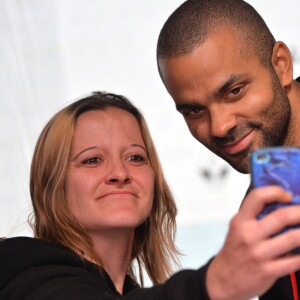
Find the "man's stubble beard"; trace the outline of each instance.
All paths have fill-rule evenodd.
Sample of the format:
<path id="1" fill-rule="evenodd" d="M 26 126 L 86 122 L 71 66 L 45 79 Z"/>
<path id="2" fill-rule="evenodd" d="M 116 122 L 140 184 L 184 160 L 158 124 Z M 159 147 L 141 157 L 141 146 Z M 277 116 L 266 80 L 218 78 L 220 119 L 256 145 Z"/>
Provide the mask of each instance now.
<path id="1" fill-rule="evenodd" d="M 279 80 L 274 70 L 270 70 L 272 78 L 272 83 L 273 99 L 269 105 L 259 114 L 259 122 L 250 121 L 236 126 L 229 131 L 226 137 L 222 138 L 213 138 L 213 147 L 209 147 L 205 145 L 206 147 L 229 163 L 237 171 L 245 174 L 250 172 L 249 157 L 250 153 L 248 149 L 234 156 L 227 155 L 219 151 L 221 145 L 227 142 L 236 140 L 249 130 L 254 129 L 261 132 L 261 134 L 256 142 L 256 148 L 254 149 L 260 148 L 280 146 L 286 145 L 287 141 L 289 141 L 293 135 L 291 124 L 291 109 L 289 100 L 284 89 L 281 85 Z"/>

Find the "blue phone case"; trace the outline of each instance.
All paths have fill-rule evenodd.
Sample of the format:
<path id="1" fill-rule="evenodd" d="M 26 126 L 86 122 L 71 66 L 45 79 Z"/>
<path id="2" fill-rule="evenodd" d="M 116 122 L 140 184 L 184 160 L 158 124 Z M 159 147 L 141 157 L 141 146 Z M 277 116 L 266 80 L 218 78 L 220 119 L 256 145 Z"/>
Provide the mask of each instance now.
<path id="1" fill-rule="evenodd" d="M 300 148 L 290 147 L 276 147 L 272 148 L 265 148 L 259 149 L 253 152 L 250 157 L 251 169 L 251 178 L 253 187 L 261 187 L 269 185 L 278 185 L 291 193 L 293 197 L 292 202 L 287 204 L 277 203 L 268 204 L 257 217 L 258 219 L 262 218 L 267 214 L 276 209 L 285 206 L 300 204 Z M 291 226 L 282 231 L 284 231 L 293 228 L 300 228 L 300 223 L 299 225 Z"/>

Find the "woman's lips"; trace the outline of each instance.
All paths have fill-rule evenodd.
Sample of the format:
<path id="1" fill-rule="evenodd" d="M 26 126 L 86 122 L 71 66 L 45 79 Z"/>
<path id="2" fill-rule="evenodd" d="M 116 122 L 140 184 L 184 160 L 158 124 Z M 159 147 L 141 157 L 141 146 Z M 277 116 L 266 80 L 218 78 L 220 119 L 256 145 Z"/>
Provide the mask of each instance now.
<path id="1" fill-rule="evenodd" d="M 222 147 L 225 152 L 232 155 L 237 154 L 237 153 L 242 151 L 247 148 L 250 144 L 253 138 L 254 129 L 252 129 L 252 130 L 236 142 L 233 143 Z"/>
<path id="2" fill-rule="evenodd" d="M 99 199 L 107 197 L 123 197 L 123 196 L 125 197 L 129 195 L 133 196 L 137 197 L 136 196 L 133 192 L 129 191 L 125 191 L 126 190 L 122 191 L 114 191 L 108 192 L 100 196 Z"/>

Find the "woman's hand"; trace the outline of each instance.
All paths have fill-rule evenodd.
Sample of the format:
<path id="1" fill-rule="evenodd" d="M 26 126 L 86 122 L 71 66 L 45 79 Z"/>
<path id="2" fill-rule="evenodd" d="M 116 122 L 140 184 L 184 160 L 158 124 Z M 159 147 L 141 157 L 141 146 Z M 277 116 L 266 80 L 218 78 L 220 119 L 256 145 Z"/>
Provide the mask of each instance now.
<path id="1" fill-rule="evenodd" d="M 300 255 L 286 255 L 292 250 L 300 246 L 300 229 L 292 229 L 278 235 L 272 236 L 288 226 L 294 225 L 300 223 L 300 205 L 286 207 L 278 209 L 259 220 L 256 217 L 263 209 L 266 204 L 274 202 L 278 202 L 287 203 L 291 201 L 291 195 L 278 186 L 271 186 L 253 189 L 246 197 L 240 210 L 233 218 L 230 223 L 229 230 L 224 245 L 218 254 L 211 263 L 208 269 L 206 281 L 208 292 L 212 300 L 221 300 L 249 299 L 262 294 L 268 290 L 278 278 L 300 269 Z"/>

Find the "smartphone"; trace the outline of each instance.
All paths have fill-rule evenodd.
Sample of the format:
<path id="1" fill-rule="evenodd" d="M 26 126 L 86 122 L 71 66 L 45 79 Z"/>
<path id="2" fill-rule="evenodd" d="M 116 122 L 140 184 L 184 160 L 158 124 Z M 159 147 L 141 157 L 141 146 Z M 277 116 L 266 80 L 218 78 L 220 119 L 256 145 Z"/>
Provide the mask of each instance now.
<path id="1" fill-rule="evenodd" d="M 274 203 L 266 205 L 262 212 L 256 217 L 259 219 L 263 218 L 267 214 L 283 206 L 298 205 L 300 204 L 300 148 L 292 147 L 275 147 L 271 148 L 263 148 L 256 150 L 250 155 L 251 175 L 251 179 L 253 187 L 261 187 L 269 185 L 278 185 L 292 194 L 292 200 L 289 204 L 279 203 Z M 300 221 L 299 225 L 291 226 L 278 233 L 278 234 L 289 229 L 296 228 L 300 228 Z M 296 252 L 300 252 L 298 248 Z"/>

